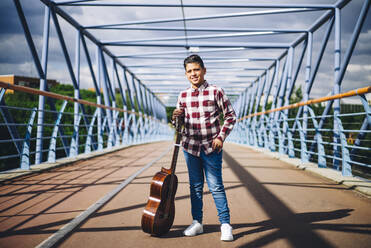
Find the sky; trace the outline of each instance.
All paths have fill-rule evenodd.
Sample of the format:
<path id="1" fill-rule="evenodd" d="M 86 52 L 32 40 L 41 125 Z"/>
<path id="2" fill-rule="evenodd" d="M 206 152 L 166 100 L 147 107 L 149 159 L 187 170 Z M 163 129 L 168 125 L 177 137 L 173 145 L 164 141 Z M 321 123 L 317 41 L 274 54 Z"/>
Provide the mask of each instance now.
<path id="1" fill-rule="evenodd" d="M 138 78 L 152 90 L 169 91 L 179 91 L 188 86 L 182 65 L 184 57 L 190 54 L 183 48 L 132 46 L 109 46 L 108 49 L 115 55 L 124 55 L 143 54 L 153 52 L 177 52 L 172 54 L 157 55 L 153 58 L 120 58 L 121 62 L 129 67 L 132 72 L 136 73 Z M 232 68 L 267 67 L 272 61 L 244 61 L 243 58 L 275 58 L 284 50 L 274 49 L 250 49 L 230 51 L 206 52 L 202 46 L 199 50 L 208 69 L 206 79 L 224 88 L 228 92 L 240 91 L 250 83 L 250 76 L 256 76 L 259 71 L 229 71 L 222 68 Z M 11 74 L 38 77 L 14 4 L 12 0 L 1 0 L 0 5 L 0 74 Z M 162 27 L 183 28 L 185 24 L 187 29 L 202 28 L 241 29 L 245 28 L 308 29 L 325 11 L 316 12 L 257 15 L 246 17 L 223 18 L 195 21 L 161 23 L 141 25 L 130 25 L 125 27 Z M 182 8 L 114 7 L 84 7 L 75 6 L 62 8 L 82 25 L 87 26 L 173 18 L 182 18 Z M 371 19 L 369 11 L 341 86 L 341 92 L 371 85 Z M 170 32 L 147 30 L 101 30 L 89 29 L 91 33 L 102 42 L 115 41 L 125 41 L 185 36 L 185 31 L 174 31 Z M 334 31 L 331 36 L 310 96 L 312 98 L 328 95 L 334 85 Z M 240 36 L 206 39 L 188 39 L 188 45 L 196 48 L 205 43 L 243 44 L 254 42 L 290 43 L 297 38 L 299 34 Z M 51 21 L 48 72 L 48 78 L 67 84 L 71 83 L 56 34 L 53 22 Z M 41 58 L 44 11 L 44 5 L 38 0 L 21 0 L 22 5 L 40 58 Z M 343 57 L 364 0 L 353 0 L 341 10 L 341 53 Z M 203 8 L 184 8 L 184 14 L 186 18 L 202 16 L 232 14 L 250 11 L 259 11 L 263 9 Z M 306 3 L 333 4 L 335 0 L 255 1 L 239 0 L 225 1 L 199 1 L 183 0 L 183 4 L 237 4 L 260 3 Z M 76 31 L 60 17 L 59 20 L 72 62 L 74 63 Z M 92 88 L 93 85 L 85 57 L 81 54 L 81 67 L 80 84 L 82 88 Z M 314 33 L 312 66 L 316 59 L 327 24 Z M 304 87 L 306 56 L 296 81 L 296 87 Z M 187 37 L 216 34 L 221 35 L 227 33 L 213 32 L 187 31 Z M 184 45 L 187 41 L 183 40 L 153 41 L 153 43 L 176 44 Z M 110 3 L 154 3 L 151 1 L 138 1 L 111 0 Z M 93 61 L 95 61 L 95 45 L 88 41 L 89 50 Z M 294 64 L 298 62 L 297 58 L 303 48 L 300 44 L 295 51 L 296 58 Z M 179 3 L 180 1 L 161 0 L 155 3 Z M 162 98 L 172 102 L 176 97 L 176 92 L 169 98 Z M 346 101 L 357 103 L 359 98 L 355 97 Z M 154 71 L 157 75 L 147 75 Z M 111 61 L 107 59 L 109 68 Z M 151 67 L 139 67 L 145 65 Z"/>

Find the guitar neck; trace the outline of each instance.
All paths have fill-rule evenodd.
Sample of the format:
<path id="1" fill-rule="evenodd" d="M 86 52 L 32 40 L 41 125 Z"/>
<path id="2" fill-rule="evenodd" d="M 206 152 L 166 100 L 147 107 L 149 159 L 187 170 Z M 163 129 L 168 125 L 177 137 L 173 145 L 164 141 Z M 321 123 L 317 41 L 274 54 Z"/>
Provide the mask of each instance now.
<path id="1" fill-rule="evenodd" d="M 171 173 L 171 174 L 175 174 L 176 165 L 179 151 L 181 136 L 180 132 L 176 132 L 176 141 L 174 145 L 174 148 L 172 160 L 170 169 Z"/>

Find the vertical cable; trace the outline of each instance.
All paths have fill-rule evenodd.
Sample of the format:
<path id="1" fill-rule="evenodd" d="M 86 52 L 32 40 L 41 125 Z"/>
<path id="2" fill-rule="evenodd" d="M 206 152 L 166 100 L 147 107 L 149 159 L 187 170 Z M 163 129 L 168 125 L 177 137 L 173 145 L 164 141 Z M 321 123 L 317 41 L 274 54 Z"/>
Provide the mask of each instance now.
<path id="1" fill-rule="evenodd" d="M 184 1 L 180 0 L 181 4 L 182 11 L 183 21 L 184 30 L 185 36 L 185 40 L 187 52 L 187 56 L 188 55 L 190 51 L 189 50 L 188 40 L 187 35 L 187 30 L 185 18 L 185 14 L 184 9 L 183 2 Z"/>

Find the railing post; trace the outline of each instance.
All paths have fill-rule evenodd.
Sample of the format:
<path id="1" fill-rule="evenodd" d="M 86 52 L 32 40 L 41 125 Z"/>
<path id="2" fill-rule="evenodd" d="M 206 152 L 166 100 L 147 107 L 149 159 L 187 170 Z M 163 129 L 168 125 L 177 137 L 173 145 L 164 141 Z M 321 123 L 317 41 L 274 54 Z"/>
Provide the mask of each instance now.
<path id="1" fill-rule="evenodd" d="M 81 118 L 79 114 L 79 103 L 75 102 L 74 105 L 74 123 L 73 134 L 71 139 L 70 152 L 69 156 L 74 157 L 78 155 L 79 153 L 79 126 Z M 75 55 L 75 72 L 76 84 L 77 88 L 74 88 L 74 95 L 75 99 L 80 99 L 79 89 L 80 83 L 80 35 L 81 35 L 79 30 L 77 30 L 76 34 Z"/>
<path id="2" fill-rule="evenodd" d="M 153 97 L 152 93 L 148 88 L 147 92 L 148 98 L 149 109 L 151 118 L 150 122 L 149 126 L 150 125 L 149 135 L 151 136 L 151 140 L 153 141 L 156 140 L 155 134 L 154 136 L 153 133 L 156 125 L 155 118 L 155 114 L 153 106 Z"/>
<path id="3" fill-rule="evenodd" d="M 40 78 L 40 90 L 45 91 L 47 82 L 47 73 L 48 51 L 49 44 L 50 16 L 50 10 L 48 6 L 45 6 L 44 11 L 45 9 L 44 18 L 43 43 L 42 56 L 41 62 L 44 74 L 44 78 Z M 45 96 L 39 95 L 38 111 L 37 124 L 36 147 L 35 156 L 35 164 L 40 164 L 42 161 L 43 139 L 44 114 Z"/>
<path id="4" fill-rule="evenodd" d="M 123 105 L 124 111 L 125 109 L 123 122 L 124 128 L 123 135 L 122 144 L 129 144 L 129 136 L 128 127 L 129 129 L 128 123 L 129 119 L 128 114 L 126 111 L 128 111 L 128 106 L 127 108 L 128 103 L 126 95 L 126 90 L 122 90 Z M 122 72 L 125 73 L 125 71 Z"/>
<path id="5" fill-rule="evenodd" d="M 262 76 L 260 76 L 259 79 L 259 89 L 258 96 L 256 102 L 255 109 L 254 113 L 258 113 L 262 95 L 263 93 L 264 88 L 265 88 L 267 76 L 266 75 L 263 81 Z M 257 116 L 254 116 L 253 122 L 254 134 L 254 146 L 260 146 L 261 136 L 259 129 L 259 125 L 257 122 Z M 265 70 L 265 76 L 267 72 Z M 259 121 L 261 119 L 260 117 Z"/>
<path id="6" fill-rule="evenodd" d="M 115 75 L 113 75 L 113 78 L 116 78 L 120 93 L 122 99 L 123 109 L 124 110 L 123 117 L 120 122 L 119 124 L 120 126 L 119 128 L 121 136 L 121 144 L 125 144 L 127 137 L 127 111 L 127 107 L 126 92 L 124 91 L 123 90 L 120 78 L 118 72 L 117 66 L 115 61 L 113 59 L 113 64 Z M 122 127 L 124 126 L 124 128 L 122 131 Z"/>
<path id="7" fill-rule="evenodd" d="M 275 113 L 270 113 L 269 116 L 269 131 L 268 135 L 269 143 L 269 147 L 272 152 L 276 150 L 275 145 L 274 132 L 275 134 L 275 126 L 274 119 Z M 274 96 L 272 102 L 271 109 L 274 109 L 276 105 L 276 101 L 279 91 L 279 74 L 280 60 L 277 59 L 275 64 L 274 81 Z"/>
<path id="8" fill-rule="evenodd" d="M 101 104 L 102 102 L 101 98 L 102 72 L 101 60 L 100 58 L 101 54 L 99 46 L 97 46 L 96 49 L 96 62 L 98 74 L 97 78 L 98 80 L 98 88 L 99 92 L 97 95 L 97 104 Z M 98 144 L 98 150 L 102 150 L 103 148 L 103 131 L 102 124 L 103 112 L 101 108 L 98 108 L 97 128 Z"/>
<path id="9" fill-rule="evenodd" d="M 141 109 L 141 108 L 138 96 L 138 91 L 136 85 L 136 80 L 133 74 L 132 76 L 132 86 L 134 90 L 134 93 L 135 99 L 137 103 L 138 110 L 138 114 L 141 114 L 142 114 Z M 137 130 L 136 142 L 140 142 L 142 138 L 141 131 L 142 133 L 142 116 L 140 115 L 138 117 L 138 122 L 136 123 L 137 125 L 135 126 L 136 132 Z M 139 129 L 139 133 L 138 131 Z"/>
<path id="10" fill-rule="evenodd" d="M 145 139 L 146 127 L 146 118 L 147 120 L 146 108 L 144 104 L 143 92 L 143 88 L 141 83 L 138 79 L 137 81 L 137 93 L 138 97 L 137 98 L 139 101 L 139 106 L 141 110 L 142 116 L 140 117 L 141 125 L 140 131 L 141 135 L 141 139 L 142 143 Z"/>
<path id="11" fill-rule="evenodd" d="M 256 99 L 257 93 L 258 93 L 259 85 L 258 81 L 255 81 L 254 83 L 254 87 L 251 88 L 251 96 L 249 106 L 249 110 L 248 114 L 251 114 L 253 110 L 253 106 Z M 247 129 L 247 132 L 248 144 L 253 145 L 254 145 L 254 137 L 253 133 L 254 131 L 252 126 L 252 122 L 251 118 L 248 118 L 246 125 Z"/>
<path id="12" fill-rule="evenodd" d="M 107 69 L 103 52 L 100 48 L 99 51 L 99 58 L 101 62 L 102 72 L 102 79 L 103 85 L 102 83 L 104 101 L 104 105 L 109 107 L 113 106 L 115 100 L 113 95 L 112 90 L 110 87 L 109 79 Z M 108 130 L 108 134 L 107 147 L 112 147 L 114 138 L 113 135 L 114 128 L 113 119 L 113 113 L 110 109 L 106 109 L 106 114 Z M 112 103 L 111 105 L 110 94 L 112 99 Z"/>
<path id="13" fill-rule="evenodd" d="M 97 80 L 94 71 L 93 66 L 86 43 L 84 35 L 81 35 L 81 41 L 85 55 L 88 66 L 90 72 L 94 87 L 97 99 L 98 99 L 98 96 L 100 96 L 100 90 L 98 86 Z M 94 150 L 96 150 L 98 145 L 94 142 L 93 147 Z M 90 126 L 85 129 L 89 129 Z M 95 140 L 92 136 L 91 139 L 92 137 L 95 142 Z M 85 146 L 86 148 L 86 143 Z M 99 69 L 98 70 L 99 72 Z"/>
<path id="14" fill-rule="evenodd" d="M 350 157 L 348 148 L 345 146 L 347 146 L 347 142 L 342 125 L 340 118 L 336 115 L 334 117 L 336 125 L 338 126 L 337 129 L 339 132 L 339 138 L 341 143 L 342 161 L 342 175 L 345 176 L 352 176 L 352 171 L 350 163 L 349 165 L 350 159 Z"/>
<path id="15" fill-rule="evenodd" d="M 154 115 L 160 122 L 160 114 L 158 110 L 158 100 L 154 94 L 152 92 L 152 99 L 153 105 Z M 161 134 L 162 136 L 160 126 L 156 124 L 155 129 L 156 135 L 157 133 L 156 139 L 161 139 Z"/>
<path id="16" fill-rule="evenodd" d="M 293 90 L 295 82 L 292 78 L 292 73 L 294 54 L 294 49 L 292 46 L 289 48 L 288 55 L 288 59 L 287 80 L 287 86 L 285 96 L 285 105 L 289 105 L 290 103 L 290 94 Z M 287 153 L 289 157 L 293 157 L 295 156 L 294 152 L 294 148 L 292 138 L 292 133 L 289 128 L 289 124 L 287 120 L 289 116 L 289 111 L 290 110 L 286 109 L 283 114 L 283 127 L 285 136 L 287 140 Z"/>
<path id="17" fill-rule="evenodd" d="M 146 137 L 145 138 L 146 140 L 150 140 L 152 138 L 148 136 L 148 135 L 150 131 L 150 125 L 151 123 L 149 118 L 151 117 L 150 107 L 149 104 L 148 93 L 148 89 L 142 83 L 144 103 L 146 111 L 145 128 L 146 126 L 145 133 Z"/>
<path id="18" fill-rule="evenodd" d="M 246 121 L 247 120 L 243 120 L 237 123 L 237 125 L 238 125 L 236 130 L 239 132 L 239 135 L 237 135 L 236 140 L 237 142 L 242 144 L 245 143 L 247 138 L 245 125 Z M 241 95 L 240 101 L 241 109 L 240 118 L 244 116 L 248 108 L 248 103 L 249 91 L 251 87 L 249 87 L 245 89 L 245 90 Z"/>
<path id="19" fill-rule="evenodd" d="M 303 98 L 304 102 L 309 100 L 310 86 L 310 80 L 312 61 L 312 56 L 313 38 L 313 34 L 312 32 L 308 32 L 307 40 L 308 39 L 306 63 L 305 78 L 305 88 Z M 304 140 L 305 141 L 301 141 L 301 158 L 302 162 L 307 162 L 309 161 L 309 157 L 307 151 L 307 146 L 306 142 L 307 138 L 308 120 L 308 106 L 306 105 L 304 106 L 303 107 L 303 125 L 302 123 Z"/>
<path id="20" fill-rule="evenodd" d="M 113 145 L 116 146 L 120 145 L 120 137 L 118 131 L 119 131 L 118 128 L 119 123 L 118 118 L 118 111 L 114 110 L 112 112 L 113 124 L 112 122 L 113 134 Z M 116 94 L 116 86 L 115 81 L 116 83 L 115 70 L 116 70 L 115 63 L 114 59 L 112 58 L 111 68 L 112 72 L 111 81 L 110 88 L 111 86 L 112 100 L 112 106 L 116 108 L 117 107 Z M 108 78 L 108 74 L 107 72 L 107 76 Z"/>
<path id="21" fill-rule="evenodd" d="M 340 81 L 336 80 L 339 76 L 341 60 L 341 16 L 339 8 L 335 8 L 335 33 L 334 42 L 335 46 L 334 51 L 334 77 L 336 81 L 334 82 L 334 86 L 333 90 L 334 94 L 340 94 Z M 338 145 L 341 145 L 339 125 L 338 121 L 336 120 L 338 115 L 340 114 L 340 99 L 334 100 L 333 107 L 334 111 L 333 134 L 334 132 L 333 141 L 334 142 L 333 149 L 334 153 L 333 154 L 334 158 L 333 161 L 333 165 L 335 169 L 339 170 L 340 166 L 340 162 L 341 161 L 337 160 L 341 158 L 340 151 L 341 147 Z"/>
<path id="22" fill-rule="evenodd" d="M 57 136 L 59 129 L 61 120 L 66 106 L 68 102 L 65 100 L 62 105 L 57 116 L 54 126 L 51 136 L 50 140 L 48 156 L 48 162 L 55 162 L 56 158 L 56 142 Z"/>
<path id="23" fill-rule="evenodd" d="M 314 111 L 308 106 L 309 113 L 310 113 L 315 130 L 315 136 L 314 136 L 317 143 L 318 162 L 318 167 L 322 168 L 326 168 L 327 167 L 326 165 L 325 150 L 323 144 L 322 137 L 317 120 L 316 120 Z"/>
<path id="24" fill-rule="evenodd" d="M 37 110 L 36 108 L 33 108 L 31 114 L 30 118 L 28 122 L 26 132 L 22 150 L 20 168 L 22 169 L 29 170 L 30 168 L 30 141 L 34 120 Z"/>
<path id="25" fill-rule="evenodd" d="M 132 91 L 129 85 L 129 83 L 126 72 L 128 71 L 124 70 L 123 75 L 124 75 L 124 79 L 128 93 L 130 105 L 131 105 L 131 110 L 132 112 L 129 117 L 127 125 L 128 125 L 128 131 L 130 135 L 130 142 L 133 143 L 135 142 L 137 132 L 136 125 L 136 117 L 134 113 L 136 110 L 135 111 L 135 106 L 134 99 L 132 95 Z"/>
<path id="26" fill-rule="evenodd" d="M 91 152 L 91 148 L 93 132 L 94 124 L 100 111 L 100 108 L 97 108 L 95 111 L 93 116 L 90 122 L 90 124 L 88 130 L 85 146 L 85 150 L 84 153 L 89 153 Z"/>
<path id="27" fill-rule="evenodd" d="M 281 107 L 283 103 L 284 96 L 286 91 L 287 84 L 288 64 L 288 58 L 286 61 L 286 65 L 284 68 L 284 69 L 280 82 L 280 91 L 279 96 L 276 107 Z M 281 115 L 282 111 L 277 111 L 275 114 L 274 122 L 275 122 L 277 132 L 279 140 L 279 153 L 283 154 L 285 153 L 284 144 L 284 137 L 281 130 L 281 119 L 282 121 Z"/>
<path id="28" fill-rule="evenodd" d="M 270 94 L 273 84 L 273 78 L 274 80 L 276 70 L 274 70 L 273 74 L 270 79 L 269 77 L 269 69 L 266 73 L 266 80 L 268 81 L 268 85 L 265 89 L 264 94 L 264 98 L 262 107 L 262 111 L 266 111 L 266 105 L 268 101 L 268 98 Z M 264 146 L 265 149 L 269 149 L 269 139 L 267 133 L 268 128 L 269 130 L 269 117 L 264 114 L 260 119 L 263 127 L 262 132 L 263 132 Z"/>

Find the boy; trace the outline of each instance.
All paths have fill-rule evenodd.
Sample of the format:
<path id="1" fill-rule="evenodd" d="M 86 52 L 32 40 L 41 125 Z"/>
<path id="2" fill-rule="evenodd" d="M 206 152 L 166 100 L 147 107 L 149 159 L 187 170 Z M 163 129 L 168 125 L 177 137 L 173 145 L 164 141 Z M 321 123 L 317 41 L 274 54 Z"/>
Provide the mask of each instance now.
<path id="1" fill-rule="evenodd" d="M 222 179 L 222 151 L 223 143 L 228 135 L 231 131 L 236 121 L 236 116 L 230 102 L 221 88 L 209 84 L 204 78 L 206 73 L 206 69 L 202 60 L 198 55 L 191 55 L 184 60 L 185 74 L 192 86 L 186 90 L 181 92 L 178 98 L 177 107 L 173 113 L 173 119 L 179 116 L 184 116 L 184 131 L 182 139 L 182 145 L 184 149 L 184 154 L 187 165 L 190 185 L 191 207 L 193 222 L 184 232 L 184 236 L 194 236 L 203 232 L 202 219 L 204 174 L 205 175 L 208 186 L 212 194 L 218 212 L 219 220 L 221 224 L 221 240 L 226 241 L 233 241 L 232 229 L 230 222 L 230 213 Z M 224 124 L 220 128 L 219 116 L 222 111 L 224 118 Z"/>

